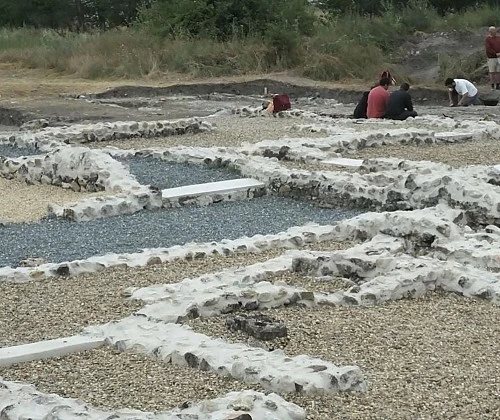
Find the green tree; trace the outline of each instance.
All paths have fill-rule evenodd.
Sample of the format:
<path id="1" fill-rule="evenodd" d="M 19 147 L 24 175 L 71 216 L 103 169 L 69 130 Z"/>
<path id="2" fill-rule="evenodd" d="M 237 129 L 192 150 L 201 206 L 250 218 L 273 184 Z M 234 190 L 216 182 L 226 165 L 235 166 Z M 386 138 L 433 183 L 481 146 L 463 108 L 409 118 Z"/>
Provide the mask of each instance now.
<path id="1" fill-rule="evenodd" d="M 222 40 L 234 37 L 262 36 L 272 28 L 279 27 L 284 33 L 293 32 L 303 34 L 309 34 L 313 32 L 316 19 L 313 13 L 312 7 L 307 0 L 158 0 L 148 8 L 143 8 L 139 15 L 141 23 L 147 28 L 159 35 L 166 36 L 212 37 Z"/>

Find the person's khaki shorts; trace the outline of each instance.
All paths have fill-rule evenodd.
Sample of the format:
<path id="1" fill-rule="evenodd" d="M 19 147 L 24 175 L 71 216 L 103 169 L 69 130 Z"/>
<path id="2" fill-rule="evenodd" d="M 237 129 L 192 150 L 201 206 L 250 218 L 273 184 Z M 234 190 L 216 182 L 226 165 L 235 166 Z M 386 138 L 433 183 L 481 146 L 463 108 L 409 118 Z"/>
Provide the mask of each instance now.
<path id="1" fill-rule="evenodd" d="M 488 58 L 488 70 L 491 74 L 492 73 L 500 72 L 500 63 L 498 58 Z"/>

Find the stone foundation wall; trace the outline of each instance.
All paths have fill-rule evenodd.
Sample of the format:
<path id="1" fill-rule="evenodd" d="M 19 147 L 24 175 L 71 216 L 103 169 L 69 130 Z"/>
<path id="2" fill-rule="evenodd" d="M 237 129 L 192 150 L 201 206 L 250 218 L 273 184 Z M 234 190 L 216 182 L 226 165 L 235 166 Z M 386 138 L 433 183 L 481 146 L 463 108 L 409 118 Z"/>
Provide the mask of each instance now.
<path id="1" fill-rule="evenodd" d="M 31 126 L 27 126 L 25 131 L 15 132 L 0 137 L 0 143 L 17 145 L 19 147 L 29 146 L 38 148 L 43 151 L 50 151 L 64 144 L 76 144 L 105 141 L 122 140 L 133 138 L 146 138 L 178 135 L 211 131 L 212 127 L 210 123 L 196 118 L 156 121 L 99 123 L 95 124 L 76 124 L 69 126 L 40 128 L 44 125 L 35 124 Z"/>
<path id="2" fill-rule="evenodd" d="M 189 406 L 156 413 L 125 409 L 117 410 L 104 410 L 95 408 L 78 400 L 43 393 L 37 390 L 33 386 L 17 382 L 4 381 L 0 379 L 0 388 L 2 392 L 0 396 L 0 411 L 4 419 L 23 419 L 27 418 L 42 419 L 75 419 L 80 418 L 90 420 L 114 419 L 119 420 L 142 420 L 221 419 L 238 418 L 239 411 L 234 408 L 244 409 L 251 419 L 284 420 L 305 420 L 306 414 L 304 410 L 298 406 L 288 402 L 276 394 L 266 395 L 260 392 L 250 391 L 233 392 L 215 399 L 192 402 Z"/>
<path id="3" fill-rule="evenodd" d="M 34 156 L 15 159 L 0 157 L 0 176 L 9 179 L 23 180 L 29 183 L 41 183 L 71 189 L 78 192 L 92 192 L 105 190 L 114 192 L 131 191 L 142 187 L 121 163 L 111 158 L 108 154 L 86 148 L 72 147 L 61 147 L 45 155 Z"/>

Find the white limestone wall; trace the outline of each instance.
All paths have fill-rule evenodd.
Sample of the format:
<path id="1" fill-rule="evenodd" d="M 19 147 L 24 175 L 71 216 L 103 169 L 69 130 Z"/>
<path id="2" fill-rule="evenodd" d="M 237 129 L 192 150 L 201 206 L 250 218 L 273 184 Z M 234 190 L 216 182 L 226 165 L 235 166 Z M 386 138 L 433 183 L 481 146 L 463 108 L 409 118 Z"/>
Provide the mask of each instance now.
<path id="1" fill-rule="evenodd" d="M 313 252 L 309 255 L 303 254 L 293 260 L 293 271 L 307 275 L 341 277 L 350 279 L 355 285 L 345 292 L 341 291 L 325 296 L 316 293 L 315 302 L 339 305 L 372 305 L 404 298 L 418 298 L 430 290 L 441 289 L 471 298 L 484 299 L 500 305 L 500 274 L 487 271 L 491 267 L 477 268 L 453 260 L 441 261 L 429 256 L 414 257 L 407 253 L 411 248 L 406 245 L 404 240 L 381 234 L 369 241 L 346 250 L 333 253 Z"/>
<path id="2" fill-rule="evenodd" d="M 107 342 L 115 346 L 121 351 L 138 351 L 160 359 L 168 363 L 197 368 L 203 370 L 211 370 L 223 376 L 228 376 L 246 383 L 261 385 L 264 389 L 279 393 L 294 392 L 332 394 L 341 391 L 366 391 L 367 386 L 360 369 L 356 366 L 338 367 L 329 362 L 303 355 L 289 358 L 280 350 L 269 352 L 259 348 L 254 348 L 241 344 L 231 344 L 219 339 L 213 339 L 193 331 L 188 327 L 176 324 L 151 322 L 142 317 L 132 316 L 118 322 L 87 328 L 89 334 L 106 337 Z"/>
<path id="3" fill-rule="evenodd" d="M 305 411 L 296 405 L 288 402 L 279 396 L 273 393 L 266 395 L 260 392 L 250 391 L 232 392 L 219 398 L 197 402 L 184 409 L 180 408 L 165 412 L 154 413 L 128 409 L 112 411 L 104 411 L 96 409 L 80 401 L 51 394 L 47 394 L 37 391 L 33 386 L 16 382 L 3 381 L 0 377 L 0 411 L 6 419 L 21 419 L 42 420 L 55 419 L 68 420 L 78 418 L 93 420 L 111 419 L 124 420 L 177 420 L 184 418 L 214 420 L 232 418 L 246 412 L 255 419 L 278 420 L 304 420 L 306 416 Z"/>
<path id="4" fill-rule="evenodd" d="M 0 176 L 10 179 L 15 179 L 53 185 L 72 189 L 76 191 L 94 191 L 105 190 L 113 192 L 131 191 L 142 187 L 121 163 L 111 158 L 108 154 L 95 150 L 79 147 L 69 147 L 65 146 L 58 148 L 44 156 L 25 157 L 18 159 L 0 159 Z"/>
<path id="5" fill-rule="evenodd" d="M 49 205 L 49 215 L 66 219 L 78 222 L 87 221 L 103 218 L 134 213 L 144 210 L 156 210 L 162 208 L 163 204 L 162 202 L 161 191 L 144 186 L 135 187 L 133 191 L 121 194 L 103 197 L 95 197 L 81 200 L 75 203 L 59 205 L 55 204 Z"/>
<path id="6" fill-rule="evenodd" d="M 272 284 L 266 281 L 268 277 L 291 270 L 293 259 L 302 254 L 300 251 L 289 251 L 281 256 L 262 263 L 252 265 L 239 269 L 228 269 L 221 272 L 206 275 L 196 278 L 189 278 L 173 285 L 158 285 L 138 289 L 130 288 L 127 292 L 132 299 L 142 300 L 149 303 L 136 313 L 151 320 L 176 323 L 192 317 L 207 317 L 242 309 L 252 310 L 273 308 L 295 303 L 309 305 L 314 299 L 313 295 L 302 288 L 292 287 L 285 284 Z"/>

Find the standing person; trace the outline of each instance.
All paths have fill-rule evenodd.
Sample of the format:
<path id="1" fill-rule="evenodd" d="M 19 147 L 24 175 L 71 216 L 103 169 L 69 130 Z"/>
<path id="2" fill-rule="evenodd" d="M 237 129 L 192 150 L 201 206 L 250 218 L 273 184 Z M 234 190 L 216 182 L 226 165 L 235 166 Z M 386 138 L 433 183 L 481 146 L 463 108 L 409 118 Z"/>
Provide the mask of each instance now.
<path id="1" fill-rule="evenodd" d="M 450 106 L 461 106 L 476 105 L 480 104 L 478 96 L 478 91 L 476 87 L 469 81 L 465 79 L 457 79 L 447 78 L 445 82 L 445 86 L 447 86 L 449 90 L 448 93 L 450 101 Z"/>
<path id="2" fill-rule="evenodd" d="M 490 79 L 492 89 L 500 90 L 500 36 L 498 36 L 496 27 L 490 26 L 487 35 L 484 42 L 486 51 L 488 68 Z"/>
<path id="3" fill-rule="evenodd" d="M 411 96 L 408 91 L 410 87 L 408 83 L 402 83 L 399 90 L 392 93 L 389 98 L 385 114 L 385 118 L 396 120 L 405 120 L 410 117 L 415 117 L 418 115 L 416 111 L 414 111 Z"/>
<path id="4" fill-rule="evenodd" d="M 379 81 L 379 85 L 371 90 L 368 95 L 367 102 L 367 118 L 383 118 L 385 114 L 386 108 L 390 95 L 388 91 L 389 86 L 391 83 L 391 79 L 384 77 Z"/>

